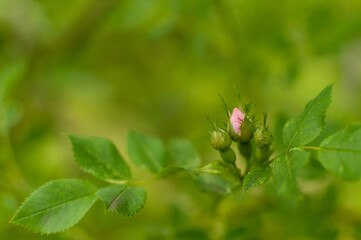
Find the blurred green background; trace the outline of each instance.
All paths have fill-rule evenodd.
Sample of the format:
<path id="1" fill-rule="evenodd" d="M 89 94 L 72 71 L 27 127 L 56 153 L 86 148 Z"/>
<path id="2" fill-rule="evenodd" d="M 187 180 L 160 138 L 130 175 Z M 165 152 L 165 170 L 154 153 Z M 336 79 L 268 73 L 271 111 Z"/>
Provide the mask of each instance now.
<path id="1" fill-rule="evenodd" d="M 259 113 L 265 111 L 269 113 L 271 128 L 277 137 L 285 121 L 302 110 L 306 102 L 330 83 L 335 83 L 333 102 L 328 114 L 325 136 L 361 118 L 361 0 L 251 1 L 241 0 L 95 0 L 0 0 L 0 239 L 208 239 L 220 234 L 225 239 L 333 239 L 342 240 L 361 239 L 361 182 L 344 182 L 326 173 L 314 159 L 302 172 L 301 186 L 306 198 L 298 204 L 275 196 L 272 182 L 245 195 L 240 194 L 224 199 L 218 208 L 213 207 L 217 197 L 202 192 L 188 180 L 158 181 L 147 186 L 148 198 L 145 208 L 135 217 L 125 218 L 113 213 L 105 213 L 99 201 L 76 226 L 58 235 L 41 236 L 8 223 L 15 210 L 31 192 L 44 183 L 54 179 L 79 177 L 89 179 L 99 186 L 105 185 L 79 170 L 73 159 L 70 144 L 63 133 L 106 137 L 112 139 L 123 155 L 127 158 L 125 139 L 130 128 L 166 140 L 176 137 L 188 137 L 196 147 L 204 164 L 217 159 L 217 152 L 212 150 L 209 144 L 210 127 L 205 118 L 208 113 L 212 117 L 222 111 L 219 93 L 229 102 L 236 100 L 232 82 L 238 83 L 243 101 L 253 100 Z M 152 176 L 132 165 L 135 178 L 141 180 Z"/>

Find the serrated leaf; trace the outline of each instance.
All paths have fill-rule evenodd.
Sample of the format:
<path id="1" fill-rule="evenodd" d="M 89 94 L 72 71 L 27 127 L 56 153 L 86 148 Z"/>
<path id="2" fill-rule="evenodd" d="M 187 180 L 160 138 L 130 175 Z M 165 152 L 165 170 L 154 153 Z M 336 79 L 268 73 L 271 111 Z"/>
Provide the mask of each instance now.
<path id="1" fill-rule="evenodd" d="M 176 165 L 184 168 L 191 169 L 198 167 L 199 167 L 200 163 L 200 159 L 198 155 L 193 147 L 192 143 L 189 140 L 185 139 L 173 139 L 169 144 L 169 148 L 170 156 L 174 163 Z"/>
<path id="2" fill-rule="evenodd" d="M 159 138 L 145 136 L 137 132 L 131 131 L 128 136 L 127 142 L 128 146 L 128 153 L 132 161 L 138 166 L 154 173 L 157 173 L 167 166 L 167 153 L 166 148 L 163 142 Z"/>
<path id="3" fill-rule="evenodd" d="M 246 192 L 251 189 L 264 184 L 268 181 L 271 175 L 272 171 L 269 165 L 260 165 L 250 171 L 245 177 L 243 181 L 243 192 Z"/>
<path id="4" fill-rule="evenodd" d="M 105 180 L 111 180 L 115 181 L 122 180 L 127 180 L 131 178 L 131 173 L 128 165 L 121 156 L 116 148 L 113 143 L 109 140 L 104 138 L 94 137 L 80 137 L 72 135 L 68 135 L 73 147 L 73 152 L 76 160 L 79 166 L 82 170 L 91 174 L 100 179 Z"/>
<path id="5" fill-rule="evenodd" d="M 297 176 L 300 169 L 308 162 L 309 158 L 309 153 L 303 150 L 299 149 L 294 150 L 289 152 L 281 155 L 274 160 L 271 165 L 273 178 L 278 193 L 289 198 L 293 199 L 297 199 L 301 197 L 301 195 L 297 181 Z"/>
<path id="6" fill-rule="evenodd" d="M 18 225 L 22 226 L 35 232 L 46 233 L 48 234 L 62 231 L 72 226 L 78 222 L 95 202 L 97 199 L 95 194 L 96 188 L 91 184 L 89 182 L 77 179 L 64 179 L 62 180 L 55 180 L 47 183 L 39 188 L 34 192 L 30 196 L 17 211 L 11 222 Z"/>
<path id="7" fill-rule="evenodd" d="M 299 147 L 304 145 L 314 140 L 318 136 L 320 135 L 324 128 L 325 124 L 325 117 L 327 109 L 331 102 L 332 88 L 332 84 L 323 90 L 319 95 L 308 103 L 305 108 L 303 112 L 298 115 L 287 122 L 284 127 L 283 132 L 283 141 L 286 146 L 288 150 L 295 147 Z"/>
<path id="8" fill-rule="evenodd" d="M 158 173 L 157 178 L 162 179 L 166 178 L 175 177 L 183 173 L 190 174 L 190 172 L 186 169 L 181 167 L 175 166 L 169 166 L 165 168 Z"/>
<path id="9" fill-rule="evenodd" d="M 345 129 L 338 132 L 327 138 L 321 143 L 320 148 L 318 152 L 318 156 L 321 163 L 325 168 L 337 176 L 345 180 L 358 180 L 361 176 L 361 124 L 355 124 L 350 126 Z"/>
<path id="10" fill-rule="evenodd" d="M 124 216 L 131 216 L 137 213 L 144 207 L 146 200 L 147 193 L 144 188 L 140 187 L 125 185 L 113 185 L 97 190 L 97 194 L 100 199 L 103 200 L 107 208 L 107 210 L 111 211 L 113 210 Z"/>

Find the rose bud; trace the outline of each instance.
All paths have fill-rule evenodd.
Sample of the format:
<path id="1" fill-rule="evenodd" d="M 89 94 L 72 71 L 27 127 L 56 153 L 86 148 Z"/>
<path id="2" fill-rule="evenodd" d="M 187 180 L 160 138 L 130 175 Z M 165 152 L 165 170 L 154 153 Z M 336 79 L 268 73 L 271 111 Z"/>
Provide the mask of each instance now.
<path id="1" fill-rule="evenodd" d="M 232 148 L 228 148 L 228 149 L 224 151 L 220 151 L 220 153 L 222 160 L 228 163 L 232 164 L 236 161 L 236 157 L 235 153 Z"/>
<path id="2" fill-rule="evenodd" d="M 240 110 L 238 108 L 234 108 L 234 109 L 230 118 L 231 125 L 229 131 L 231 137 L 233 141 L 239 142 L 243 142 L 244 143 L 249 141 L 253 136 L 253 127 L 251 122 L 249 118 Z"/>
<path id="3" fill-rule="evenodd" d="M 255 133 L 254 137 L 256 145 L 263 151 L 267 150 L 269 148 L 273 141 L 273 137 L 271 133 L 266 125 L 267 116 L 265 113 L 264 117 L 264 121 L 262 126 L 258 128 L 256 132 Z"/>
<path id="4" fill-rule="evenodd" d="M 231 139 L 228 133 L 222 129 L 218 128 L 218 129 L 212 132 L 211 139 L 211 143 L 212 147 L 219 151 L 224 151 L 226 150 L 230 147 L 231 143 Z"/>

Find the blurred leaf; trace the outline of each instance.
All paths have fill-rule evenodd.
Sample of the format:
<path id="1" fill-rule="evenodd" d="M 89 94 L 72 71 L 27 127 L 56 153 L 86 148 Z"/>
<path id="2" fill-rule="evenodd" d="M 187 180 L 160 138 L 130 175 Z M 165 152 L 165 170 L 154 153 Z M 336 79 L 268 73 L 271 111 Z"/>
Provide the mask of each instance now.
<path id="1" fill-rule="evenodd" d="M 321 143 L 319 152 L 318 153 L 319 159 L 322 165 L 328 170 L 337 176 L 345 180 L 358 180 L 361 176 L 361 124 L 353 124 L 345 129 L 338 132 L 331 136 L 327 138 Z"/>
<path id="2" fill-rule="evenodd" d="M 308 103 L 304 111 L 292 119 L 288 121 L 284 127 L 283 132 L 283 141 L 289 150 L 294 147 L 299 147 L 304 145 L 310 142 L 316 138 L 321 133 L 324 128 L 325 124 L 325 117 L 327 109 L 331 102 L 331 97 L 333 84 L 323 90 L 319 95 Z"/>
<path id="3" fill-rule="evenodd" d="M 228 195 L 232 194 L 233 189 L 239 185 L 239 182 L 233 181 L 228 181 L 217 175 L 212 174 L 203 172 L 204 173 L 199 173 L 199 174 L 196 178 L 197 181 L 199 186 L 202 190 L 207 192 L 211 192 L 223 195 Z"/>
<path id="4" fill-rule="evenodd" d="M 240 176 L 237 169 L 233 166 L 229 164 L 222 161 L 216 160 L 218 161 L 214 161 L 202 168 L 196 169 L 194 171 L 197 175 L 196 179 L 197 179 L 200 186 L 204 191 L 212 192 L 217 193 L 223 195 L 228 195 L 232 193 L 233 189 L 240 185 Z"/>
<path id="5" fill-rule="evenodd" d="M 144 188 L 140 187 L 124 185 L 113 185 L 97 190 L 97 194 L 100 199 L 103 200 L 106 206 L 108 211 L 116 211 L 120 214 L 128 217 L 134 215 L 140 211 L 144 207 L 146 200 L 147 194 Z"/>
<path id="6" fill-rule="evenodd" d="M 157 173 L 167 166 L 167 155 L 166 148 L 164 144 L 160 139 L 152 137 L 145 136 L 137 132 L 131 131 L 128 136 L 127 141 L 128 147 L 128 153 L 132 161 L 138 166 L 148 170 L 154 173 Z"/>
<path id="7" fill-rule="evenodd" d="M 189 140 L 185 139 L 172 139 L 169 145 L 169 150 L 171 159 L 174 161 L 175 165 L 183 167 L 188 169 L 192 169 L 200 166 L 200 159 L 192 144 Z"/>
<path id="8" fill-rule="evenodd" d="M 204 231 L 200 229 L 189 229 L 181 231 L 176 234 L 176 238 L 174 239 L 181 240 L 206 240 L 210 239 L 205 231 Z"/>
<path id="9" fill-rule="evenodd" d="M 1 109 L 1 107 L 0 105 L 0 110 L 5 110 L 4 111 L 5 113 L 5 117 L 1 117 L 0 120 L 0 132 L 3 134 L 7 134 L 14 126 L 18 124 L 22 117 L 22 110 L 19 104 L 11 103 L 13 104 L 2 104 L 4 105 L 4 109 Z"/>
<path id="10" fill-rule="evenodd" d="M 217 160 L 210 163 L 202 168 L 198 169 L 195 169 L 194 172 L 202 172 L 217 175 L 227 180 L 234 181 L 240 181 L 240 175 L 238 171 L 234 166 L 223 161 Z"/>
<path id="11" fill-rule="evenodd" d="M 94 137 L 79 137 L 72 135 L 68 135 L 73 147 L 74 156 L 81 169 L 91 174 L 100 179 L 105 180 L 127 180 L 131 178 L 131 173 L 128 165 L 120 155 L 118 151 L 114 145 L 110 140 L 102 138 Z"/>
<path id="12" fill-rule="evenodd" d="M 54 233 L 62 231 L 72 226 L 78 222 L 95 202 L 97 199 L 95 194 L 96 188 L 91 184 L 89 182 L 77 179 L 65 179 L 61 180 L 55 180 L 47 183 L 35 191 L 23 204 L 16 213 L 11 222 L 18 225 L 22 226 L 35 232 L 46 233 Z"/>
<path id="13" fill-rule="evenodd" d="M 271 165 L 273 177 L 278 193 L 284 196 L 292 199 L 296 199 L 300 197 L 300 192 L 296 177 L 299 171 L 307 162 L 310 154 L 303 150 L 297 149 L 287 153 L 283 154 L 278 157 L 273 161 Z"/>
<path id="14" fill-rule="evenodd" d="M 174 177 L 179 175 L 183 173 L 187 173 L 190 174 L 190 172 L 186 169 L 181 167 L 173 166 L 169 166 L 163 169 L 158 173 L 157 178 L 162 179 L 160 178 L 165 178 Z"/>
<path id="15" fill-rule="evenodd" d="M 250 171 L 245 177 L 243 181 L 243 191 L 246 192 L 251 189 L 255 187 L 260 186 L 266 183 L 269 179 L 271 175 L 272 171 L 269 165 L 260 165 Z"/>
<path id="16" fill-rule="evenodd" d="M 0 102 L 6 98 L 7 96 L 13 89 L 21 78 L 25 70 L 25 64 L 22 62 L 17 62 L 15 63 L 9 64 L 0 70 Z"/>

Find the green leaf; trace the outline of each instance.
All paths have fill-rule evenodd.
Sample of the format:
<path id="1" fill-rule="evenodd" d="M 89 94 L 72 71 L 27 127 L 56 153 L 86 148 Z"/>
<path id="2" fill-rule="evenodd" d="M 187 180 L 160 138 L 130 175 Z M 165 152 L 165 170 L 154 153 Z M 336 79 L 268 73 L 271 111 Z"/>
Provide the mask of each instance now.
<path id="1" fill-rule="evenodd" d="M 309 158 L 309 153 L 303 150 L 296 149 L 292 151 L 281 155 L 274 160 L 271 165 L 274 183 L 275 183 L 278 193 L 284 196 L 292 199 L 296 199 L 301 197 L 301 195 L 298 184 L 296 178 L 300 169 L 308 162 Z"/>
<path id="2" fill-rule="evenodd" d="M 294 118 L 288 121 L 285 125 L 283 131 L 283 141 L 286 146 L 288 150 L 295 147 L 299 147 L 304 145 L 314 140 L 318 136 L 320 135 L 324 128 L 325 124 L 325 117 L 327 109 L 331 102 L 332 88 L 332 84 L 323 90 L 318 96 L 309 102 L 303 112 L 298 115 Z"/>
<path id="3" fill-rule="evenodd" d="M 73 147 L 73 152 L 76 160 L 81 169 L 91 174 L 100 179 L 109 181 L 127 180 L 131 178 L 131 173 L 128 165 L 120 155 L 118 151 L 114 145 L 110 140 L 102 138 L 94 137 L 81 137 L 70 135 L 68 135 Z"/>
<path id="4" fill-rule="evenodd" d="M 124 216 L 130 216 L 134 215 L 140 211 L 144 207 L 146 200 L 147 194 L 144 188 L 140 187 L 125 185 L 112 185 L 98 190 L 97 194 L 100 199 L 103 200 L 106 206 L 108 211 L 116 211 L 120 214 Z"/>
<path id="5" fill-rule="evenodd" d="M 240 174 L 236 168 L 232 165 L 225 162 L 224 161 L 216 160 L 201 168 L 193 170 L 193 172 L 200 172 L 212 174 L 217 175 L 227 180 L 234 181 L 240 181 Z"/>
<path id="6" fill-rule="evenodd" d="M 355 124 L 350 126 L 345 129 L 338 132 L 327 138 L 321 143 L 320 148 L 318 152 L 318 156 L 321 163 L 325 168 L 337 176 L 345 180 L 358 180 L 361 176 L 361 124 Z"/>
<path id="7" fill-rule="evenodd" d="M 268 181 L 271 175 L 272 171 L 269 165 L 260 165 L 250 171 L 245 177 L 243 181 L 243 192 L 246 192 L 251 189 L 264 184 Z"/>
<path id="8" fill-rule="evenodd" d="M 175 165 L 183 167 L 188 169 L 192 169 L 200 166 L 200 159 L 195 150 L 192 144 L 189 140 L 185 139 L 172 139 L 169 145 L 169 150 L 171 158 L 174 161 Z"/>
<path id="9" fill-rule="evenodd" d="M 34 192 L 30 196 L 17 211 L 11 222 L 18 225 L 22 226 L 35 232 L 46 233 L 54 233 L 62 231 L 72 226 L 78 222 L 95 202 L 97 199 L 95 194 L 96 188 L 91 184 L 89 182 L 77 179 L 64 179 L 62 180 L 55 180 L 47 183 L 39 188 Z"/>
<path id="10" fill-rule="evenodd" d="M 182 173 L 191 174 L 187 169 L 181 167 L 175 166 L 168 166 L 159 172 L 157 177 L 158 179 L 162 179 L 166 178 L 175 177 L 181 175 Z"/>
<path id="11" fill-rule="evenodd" d="M 232 194 L 233 189 L 235 189 L 238 185 L 239 187 L 239 181 L 229 181 L 225 179 L 218 175 L 210 174 L 212 173 L 201 172 L 195 177 L 197 181 L 199 186 L 202 190 L 207 192 L 211 192 L 223 195 L 228 195 Z"/>
<path id="12" fill-rule="evenodd" d="M 140 167 L 148 170 L 154 173 L 157 173 L 167 166 L 167 153 L 166 148 L 164 144 L 160 139 L 152 137 L 148 137 L 136 132 L 131 131 L 128 136 L 127 142 L 128 144 L 128 153 L 131 159 L 136 165 Z"/>
<path id="13" fill-rule="evenodd" d="M 223 195 L 227 195 L 231 194 L 233 190 L 239 186 L 241 182 L 240 175 L 238 171 L 235 167 L 230 164 L 218 160 L 210 163 L 203 168 L 195 169 L 192 172 L 196 174 L 196 179 L 197 179 L 201 189 L 205 191 L 217 193 Z"/>

